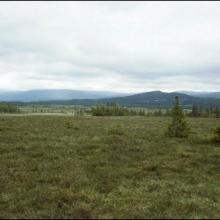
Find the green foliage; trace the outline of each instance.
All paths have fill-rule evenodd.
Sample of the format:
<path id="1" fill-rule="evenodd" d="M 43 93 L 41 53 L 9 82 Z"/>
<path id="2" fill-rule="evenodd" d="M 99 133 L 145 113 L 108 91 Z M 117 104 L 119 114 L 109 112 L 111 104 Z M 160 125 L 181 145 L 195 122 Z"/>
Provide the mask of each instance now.
<path id="1" fill-rule="evenodd" d="M 179 99 L 177 96 L 175 99 L 175 106 L 173 107 L 172 114 L 172 121 L 170 125 L 168 127 L 168 135 L 172 137 L 187 137 L 189 134 L 190 129 L 189 128 L 185 119 L 184 113 L 183 112 L 180 106 Z"/>
<path id="2" fill-rule="evenodd" d="M 123 107 L 121 107 L 118 105 L 114 103 L 110 104 L 106 104 L 108 105 L 104 106 L 105 105 L 101 106 L 93 107 L 91 110 L 93 116 L 123 116 L 128 115 L 128 109 Z"/>
<path id="3" fill-rule="evenodd" d="M 136 111 L 132 109 L 129 109 L 125 107 L 122 107 L 115 103 L 107 103 L 107 105 L 102 105 L 94 107 L 92 107 L 91 112 L 93 116 L 131 116 L 138 115 L 143 116 L 145 115 L 145 111 L 143 110 Z"/>
<path id="4" fill-rule="evenodd" d="M 215 130 L 215 141 L 220 142 L 220 126 L 218 126 Z"/>
<path id="5" fill-rule="evenodd" d="M 14 105 L 10 104 L 2 103 L 0 103 L 0 113 L 19 113 L 20 111 L 18 107 Z"/>

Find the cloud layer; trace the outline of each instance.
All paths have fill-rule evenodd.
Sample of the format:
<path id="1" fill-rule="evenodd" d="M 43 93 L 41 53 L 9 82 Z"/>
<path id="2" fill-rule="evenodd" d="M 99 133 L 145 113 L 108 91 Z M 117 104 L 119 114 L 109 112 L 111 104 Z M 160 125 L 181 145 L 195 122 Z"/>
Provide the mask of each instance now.
<path id="1" fill-rule="evenodd" d="M 0 90 L 51 89 L 79 89 L 104 90 L 126 92 L 138 92 L 154 90 L 172 91 L 177 90 L 219 90 L 220 78 L 220 2 L 0 2 Z"/>

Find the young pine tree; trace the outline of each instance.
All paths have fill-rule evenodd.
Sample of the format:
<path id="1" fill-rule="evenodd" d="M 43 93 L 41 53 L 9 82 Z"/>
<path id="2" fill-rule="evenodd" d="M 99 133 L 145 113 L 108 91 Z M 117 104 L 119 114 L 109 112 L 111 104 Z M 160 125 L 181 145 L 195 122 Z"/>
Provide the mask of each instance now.
<path id="1" fill-rule="evenodd" d="M 179 99 L 179 98 L 177 95 L 175 98 L 175 105 L 172 110 L 172 121 L 168 128 L 168 135 L 172 137 L 187 137 L 189 134 L 190 129 L 189 128 L 187 122 L 186 122 L 184 114 L 180 106 Z"/>

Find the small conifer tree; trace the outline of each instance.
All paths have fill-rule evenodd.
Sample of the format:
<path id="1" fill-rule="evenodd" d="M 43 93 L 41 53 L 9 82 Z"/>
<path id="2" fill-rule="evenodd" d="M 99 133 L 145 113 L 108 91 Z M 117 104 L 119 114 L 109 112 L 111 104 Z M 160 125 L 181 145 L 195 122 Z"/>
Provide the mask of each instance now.
<path id="1" fill-rule="evenodd" d="M 175 105 L 172 110 L 172 121 L 168 128 L 168 135 L 172 137 L 187 137 L 189 134 L 190 129 L 189 128 L 185 119 L 185 117 L 182 108 L 180 107 L 179 98 L 177 95 L 175 98 Z"/>

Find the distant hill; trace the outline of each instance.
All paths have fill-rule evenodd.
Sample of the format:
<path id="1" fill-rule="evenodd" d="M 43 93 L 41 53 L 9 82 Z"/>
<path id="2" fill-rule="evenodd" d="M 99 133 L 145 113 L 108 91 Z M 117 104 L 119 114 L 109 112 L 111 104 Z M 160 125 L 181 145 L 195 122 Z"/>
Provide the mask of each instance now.
<path id="1" fill-rule="evenodd" d="M 128 96 L 124 97 L 118 97 L 107 99 L 103 99 L 100 101 L 109 102 L 116 102 L 122 105 L 131 106 L 138 106 L 167 107 L 173 105 L 174 100 L 175 96 L 179 96 L 182 105 L 186 107 L 192 106 L 194 104 L 205 106 L 213 105 L 216 106 L 220 106 L 220 100 L 213 98 L 204 98 L 196 97 L 181 93 L 174 92 L 168 93 L 163 92 L 159 91 L 153 91 L 151 92 L 147 92 Z"/>
<path id="2" fill-rule="evenodd" d="M 220 99 L 220 92 L 213 92 L 211 93 L 205 94 L 199 97 L 211 97 Z"/>
<path id="3" fill-rule="evenodd" d="M 188 91 L 180 91 L 178 92 L 193 96 L 198 97 L 205 97 L 216 98 L 220 99 L 220 92 L 204 92 Z"/>
<path id="4" fill-rule="evenodd" d="M 49 104 L 72 105 L 83 105 L 88 106 L 101 104 L 105 104 L 109 102 L 115 102 L 123 106 L 136 107 L 169 107 L 173 105 L 174 100 L 175 96 L 179 96 L 180 98 L 181 103 L 184 108 L 191 108 L 192 105 L 195 104 L 203 106 L 208 106 L 212 105 L 213 107 L 217 106 L 220 107 L 220 99 L 212 98 L 204 98 L 196 97 L 177 92 L 167 93 L 159 91 L 151 91 L 153 92 L 148 92 L 131 95 L 122 97 L 102 98 L 100 99 L 81 99 L 65 100 L 49 101 L 45 102 L 29 103 L 30 104 Z"/>
<path id="5" fill-rule="evenodd" d="M 28 91 L 13 91 L 8 92 L 0 91 L 0 101 L 13 102 L 31 102 L 46 101 L 61 100 L 82 99 L 95 99 L 112 97 L 129 95 L 127 94 L 104 91 L 90 91 L 70 90 L 30 90 Z"/>

